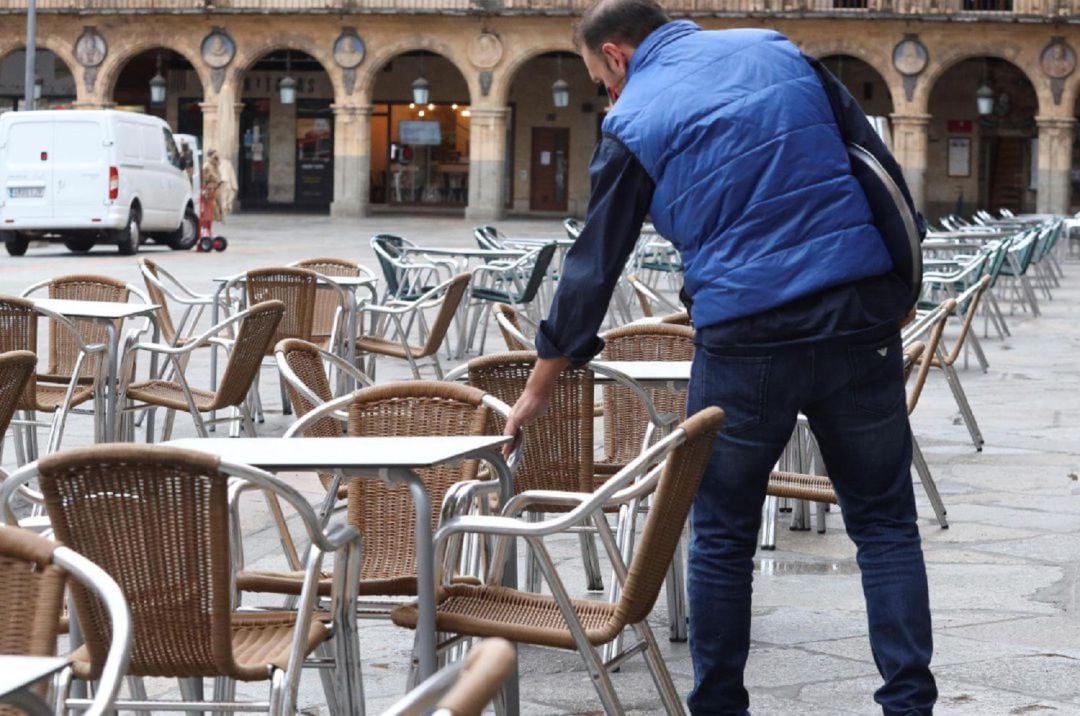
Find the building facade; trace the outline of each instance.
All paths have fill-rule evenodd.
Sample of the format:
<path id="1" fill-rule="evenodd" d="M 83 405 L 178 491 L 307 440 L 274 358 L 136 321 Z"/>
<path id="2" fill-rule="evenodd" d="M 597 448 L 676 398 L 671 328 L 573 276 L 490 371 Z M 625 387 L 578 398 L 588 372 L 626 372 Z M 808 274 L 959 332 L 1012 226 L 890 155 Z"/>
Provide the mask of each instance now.
<path id="1" fill-rule="evenodd" d="M 476 222 L 496 219 L 508 213 L 584 214 L 589 192 L 587 167 L 608 101 L 588 77 L 569 38 L 579 0 L 38 0 L 37 39 L 38 107 L 125 108 L 160 114 L 178 131 L 200 136 L 205 148 L 216 148 L 237 170 L 241 208 L 328 207 L 334 215 L 359 216 L 375 209 L 459 209 Z M 1080 33 L 1079 0 L 673 0 L 665 4 L 673 16 L 690 17 L 706 28 L 772 27 L 786 34 L 811 55 L 824 59 L 871 115 L 888 118 L 894 149 L 918 203 L 930 217 L 987 206 L 1023 211 L 1064 212 L 1080 201 L 1080 175 L 1074 176 Z M 25 0 L 0 0 L 0 111 L 20 108 L 23 91 Z M 150 80 L 164 81 L 164 102 L 152 102 Z M 566 89 L 569 101 L 556 101 L 556 82 Z M 284 98 L 283 79 L 294 86 L 294 98 Z"/>

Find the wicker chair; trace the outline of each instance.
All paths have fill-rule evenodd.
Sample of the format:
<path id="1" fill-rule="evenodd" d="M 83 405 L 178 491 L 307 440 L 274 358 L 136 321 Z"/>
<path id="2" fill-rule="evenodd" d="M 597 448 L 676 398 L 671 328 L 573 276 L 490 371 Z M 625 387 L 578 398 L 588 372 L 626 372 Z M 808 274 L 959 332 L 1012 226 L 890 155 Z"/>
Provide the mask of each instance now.
<path id="1" fill-rule="evenodd" d="M 329 363 L 343 373 L 348 374 L 362 387 L 370 387 L 375 384 L 364 374 L 341 358 L 310 343 L 296 339 L 288 339 L 278 343 L 275 349 L 275 356 L 291 402 L 299 419 L 312 410 L 334 399 L 324 363 Z M 347 486 L 341 486 L 332 474 L 319 472 L 319 478 L 327 494 L 319 515 L 323 525 L 328 521 L 338 500 L 347 498 Z M 339 437 L 346 434 L 341 421 L 332 417 L 328 417 L 315 423 L 303 430 L 304 437 Z M 282 538 L 291 566 L 299 565 L 299 556 L 289 534 L 283 534 Z M 335 484 L 339 485 L 336 490 L 332 489 Z"/>
<path id="2" fill-rule="evenodd" d="M 98 716 L 111 712 L 130 656 L 132 631 L 131 614 L 120 588 L 108 574 L 92 562 L 67 547 L 17 527 L 0 526 L 0 611 L 5 615 L 0 631 L 0 654 L 44 657 L 56 655 L 58 628 L 63 608 L 64 594 L 70 575 L 75 590 L 85 599 L 90 595 L 96 597 L 96 606 L 107 627 L 107 637 L 100 644 L 96 673 L 99 680 L 92 701 L 68 699 L 66 691 L 58 695 L 57 713 L 67 713 L 68 707 L 83 704 L 83 713 Z M 7 716 L 22 714 L 22 710 L 0 706 L 0 714 Z M 44 696 L 44 689 L 40 687 L 34 691 L 40 696 Z M 61 682 L 68 680 L 68 674 L 60 677 Z"/>
<path id="3" fill-rule="evenodd" d="M 286 435 L 307 435 L 309 430 L 319 430 L 343 410 L 348 414 L 348 436 L 435 436 L 488 434 L 494 424 L 493 414 L 509 415 L 509 407 L 475 388 L 448 382 L 408 381 L 367 388 L 321 406 L 294 424 Z M 369 479 L 351 479 L 348 484 L 348 523 L 361 533 L 364 546 L 358 594 L 362 597 L 387 597 L 414 596 L 416 591 L 415 513 L 407 486 L 386 484 Z M 447 495 L 460 483 L 475 480 L 479 474 L 477 461 L 417 471 L 425 484 L 432 505 L 431 524 L 437 527 Z M 247 571 L 237 580 L 243 590 L 298 595 L 302 582 L 296 572 L 265 572 Z M 330 595 L 330 580 L 326 576 L 320 584 L 320 595 Z M 329 490 L 336 495 L 339 476 L 335 476 Z"/>
<path id="4" fill-rule="evenodd" d="M 523 492 L 509 502 L 500 517 L 464 516 L 443 524 L 436 536 L 437 550 L 444 550 L 451 539 L 463 534 L 525 538 L 538 556 L 551 594 L 537 594 L 499 586 L 507 541 L 499 538 L 485 585 L 450 584 L 444 577 L 436 618 L 437 630 L 463 637 L 502 637 L 518 643 L 579 651 L 607 714 L 623 712 L 608 672 L 632 654 L 642 651 L 667 713 L 683 713 L 683 704 L 671 680 L 647 620 L 656 600 L 711 453 L 713 440 L 723 421 L 723 411 L 710 407 L 693 416 L 597 491 L 588 495 L 555 491 Z M 541 538 L 565 532 L 590 519 L 599 531 L 623 589 L 616 603 L 570 599 Z M 641 499 L 651 493 L 652 504 L 630 566 L 626 566 L 604 514 L 604 505 Z M 636 632 L 637 641 L 606 664 L 595 649 L 618 637 L 628 625 Z M 527 510 L 557 502 L 570 511 L 559 517 L 540 523 L 510 520 Z M 419 610 L 414 603 L 396 609 L 391 616 L 397 625 L 415 629 Z"/>
<path id="5" fill-rule="evenodd" d="M 491 305 L 491 312 L 502 335 L 508 351 L 527 351 L 533 349 L 533 340 L 528 337 L 522 328 L 522 324 L 528 325 L 535 335 L 537 326 L 529 318 L 517 312 L 513 307 L 503 303 L 496 302 Z"/>
<path id="6" fill-rule="evenodd" d="M 139 264 L 150 301 L 161 307 L 155 312 L 162 339 L 170 345 L 176 345 L 193 336 L 203 312 L 213 303 L 213 296 L 196 293 L 155 262 L 145 257 L 139 259 Z M 184 307 L 178 322 L 174 321 L 169 307 L 170 303 L 178 304 Z"/>
<path id="7" fill-rule="evenodd" d="M 2 457 L 3 439 L 19 405 L 25 401 L 28 387 L 32 384 L 36 363 L 36 355 L 29 351 L 10 351 L 0 354 L 0 457 Z M 41 498 L 38 492 L 26 488 L 20 493 L 35 506 L 41 506 Z M 7 478 L 7 472 L 0 466 L 0 482 Z"/>
<path id="8" fill-rule="evenodd" d="M 160 708 L 213 711 L 231 701 L 225 681 L 271 681 L 269 700 L 245 704 L 246 709 L 292 715 L 303 659 L 323 643 L 332 646 L 339 694 L 351 700 L 346 713 L 357 713 L 362 698 L 357 641 L 351 609 L 341 608 L 355 598 L 345 577 L 358 563 L 358 534 L 347 526 L 324 534 L 304 497 L 269 474 L 244 466 L 224 464 L 212 455 L 168 447 L 112 444 L 72 450 L 46 458 L 17 472 L 0 489 L 4 505 L 18 483 L 38 478 L 58 539 L 97 563 L 120 585 L 131 606 L 135 636 L 128 676 L 181 679 L 184 703 L 162 701 Z M 234 535 L 240 527 L 231 520 L 230 494 L 246 487 L 271 491 L 295 509 L 312 545 L 305 573 L 307 588 L 297 611 L 238 612 L 234 608 Z M 77 586 L 71 592 L 86 642 L 74 655 L 73 676 L 86 681 L 100 678 L 109 637 L 108 621 L 101 605 Z M 335 554 L 338 567 L 335 600 L 327 619 L 314 619 L 315 585 L 326 554 Z M 214 702 L 200 703 L 202 678 L 220 678 Z M 118 700 L 116 709 L 146 711 L 154 706 Z"/>
<path id="9" fill-rule="evenodd" d="M 320 283 L 316 290 L 312 335 L 312 342 L 325 350 L 333 351 L 341 335 L 341 313 L 345 307 L 341 305 L 342 293 L 334 286 Z M 310 270 L 325 278 L 356 278 L 362 276 L 374 281 L 375 277 L 371 271 L 355 262 L 343 259 L 331 258 L 314 258 L 295 262 L 289 265 Z M 377 296 L 373 287 L 371 298 L 373 302 L 377 301 Z M 347 296 L 347 300 L 354 300 Z"/>
<path id="10" fill-rule="evenodd" d="M 778 500 L 784 498 L 817 503 L 821 505 L 838 503 L 831 482 L 826 475 L 810 473 L 824 471 L 824 465 L 817 452 L 816 443 L 801 417 L 789 448 L 794 454 L 782 459 L 781 469 L 773 471 L 770 475 L 766 492 L 769 497 L 765 502 L 761 546 L 765 550 L 775 549 Z M 909 415 L 914 411 L 931 367 L 930 359 L 937 352 L 945 326 L 956 305 L 954 300 L 949 299 L 905 329 L 905 382 L 910 378 L 913 366 L 918 366 L 913 387 L 909 388 L 906 407 Z M 935 482 L 913 433 L 912 438 L 912 464 L 930 501 L 939 525 L 943 528 L 948 528 L 945 508 Z M 818 511 L 818 532 L 824 532 L 824 513 Z M 925 342 L 917 339 L 925 335 Z"/>
<path id="11" fill-rule="evenodd" d="M 634 274 L 628 274 L 625 279 L 637 298 L 644 317 L 654 317 L 654 306 L 673 314 L 682 313 L 684 309 L 665 297 L 653 288 L 647 285 Z"/>
<path id="12" fill-rule="evenodd" d="M 592 370 L 583 368 L 565 370 L 560 374 L 548 411 L 532 425 L 524 429 L 521 445 L 525 459 L 515 475 L 514 491 L 545 490 L 591 493 L 594 488 L 594 458 L 593 451 L 594 429 L 594 376 Z M 479 357 L 470 361 L 467 366 L 469 384 L 511 405 L 521 396 L 536 360 L 536 352 L 512 352 Z M 602 591 L 603 587 L 598 554 L 591 535 L 583 532 L 579 535 L 589 591 Z M 539 589 L 539 577 L 534 560 L 526 559 L 526 586 L 531 590 Z M 540 519 L 543 509 L 529 515 L 534 519 Z"/>
<path id="13" fill-rule="evenodd" d="M 596 463 L 595 467 L 599 482 L 621 469 L 639 454 L 645 444 L 646 432 L 650 417 L 647 406 L 632 392 L 619 384 L 603 387 L 604 418 L 604 458 Z M 604 333 L 605 346 L 602 356 L 604 360 L 619 361 L 688 361 L 694 358 L 694 331 L 690 327 L 668 324 L 632 324 Z M 645 388 L 656 411 L 673 415 L 679 421 L 686 417 L 686 390 L 671 390 L 664 388 Z"/>
<path id="14" fill-rule="evenodd" d="M 45 373 L 38 376 L 38 381 L 44 384 L 45 390 L 39 389 L 39 396 L 44 398 L 42 412 L 54 413 L 53 425 L 64 420 L 74 406 L 72 402 L 83 403 L 93 397 L 94 388 L 103 385 L 108 329 L 100 323 L 79 319 L 68 320 L 39 309 L 38 313 L 49 316 L 48 353 L 48 366 Z M 134 297 L 143 303 L 149 303 L 146 297 L 137 287 L 107 276 L 83 275 L 68 275 L 36 283 L 23 291 L 20 297 L 27 298 L 45 289 L 49 299 L 96 301 L 124 303 Z M 104 406 L 96 406 L 93 411 L 96 441 L 104 439 Z M 129 332 L 122 345 L 121 354 L 152 324 L 147 317 L 138 329 Z M 72 401 L 65 404 L 64 398 L 73 383 L 90 390 L 90 395 L 77 390 L 72 393 Z M 56 437 L 56 442 L 49 445 L 49 452 L 59 448 L 60 431 L 50 428 L 50 438 Z M 31 452 L 27 457 L 32 459 L 36 454 L 36 440 L 32 438 L 26 441 Z"/>
<path id="15" fill-rule="evenodd" d="M 174 380 L 154 379 L 122 386 L 120 399 L 125 413 L 151 407 L 160 407 L 169 410 L 162 441 L 170 439 L 175 411 L 183 411 L 191 415 L 199 436 L 208 437 L 206 425 L 222 421 L 242 422 L 244 430 L 251 436 L 255 435 L 254 424 L 247 400 L 257 378 L 260 365 L 284 312 L 284 305 L 279 301 L 267 301 L 255 305 L 215 326 L 181 346 L 163 344 L 141 343 L 133 346 L 125 360 L 130 364 L 139 350 L 166 356 L 175 366 Z M 217 391 L 213 392 L 190 387 L 185 375 L 181 359 L 199 348 L 225 345 L 228 351 L 228 360 Z M 218 419 L 204 419 L 201 414 L 233 408 L 236 415 Z M 153 422 L 148 420 L 147 441 L 153 442 Z M 232 332 L 235 327 L 235 339 L 223 340 L 219 335 Z M 241 426 L 235 423 L 234 431 Z"/>
<path id="16" fill-rule="evenodd" d="M 407 360 L 415 379 L 421 379 L 419 361 L 430 360 L 437 378 L 442 379 L 443 372 L 438 353 L 447 335 L 468 288 L 470 274 L 459 274 L 408 302 L 392 302 L 385 305 L 365 305 L 363 310 L 376 316 L 388 318 L 392 324 L 394 339 L 373 335 L 360 335 L 356 341 L 357 350 L 371 354 L 365 372 L 375 379 L 376 357 L 380 355 Z M 430 327 L 426 327 L 425 310 L 438 310 Z M 416 331 L 425 337 L 420 345 L 412 342 L 411 337 Z"/>
<path id="17" fill-rule="evenodd" d="M 419 716 L 433 708 L 442 716 L 481 716 L 484 709 L 495 698 L 516 665 L 516 651 L 511 643 L 501 638 L 489 638 L 472 647 L 464 660 L 451 663 L 412 690 L 403 698 L 384 711 L 380 716 Z"/>

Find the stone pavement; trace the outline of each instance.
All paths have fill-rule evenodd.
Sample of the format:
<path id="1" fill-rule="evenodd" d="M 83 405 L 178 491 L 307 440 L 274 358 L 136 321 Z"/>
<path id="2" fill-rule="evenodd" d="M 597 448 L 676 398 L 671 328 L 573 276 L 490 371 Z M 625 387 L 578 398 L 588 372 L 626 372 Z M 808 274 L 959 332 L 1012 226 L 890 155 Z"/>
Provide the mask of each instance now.
<path id="1" fill-rule="evenodd" d="M 936 642 L 934 665 L 941 693 L 938 714 L 1080 714 L 1080 626 L 1077 571 L 1080 554 L 1080 332 L 1080 269 L 1066 263 L 1066 278 L 1038 319 L 1020 314 L 1010 320 L 1012 338 L 983 340 L 990 371 L 961 370 L 961 378 L 987 441 L 981 454 L 973 449 L 942 375 L 932 374 L 912 424 L 947 505 L 950 529 L 939 529 L 920 487 L 916 486 L 929 573 Z M 791 532 L 782 517 L 776 552 L 759 552 L 755 580 L 753 647 L 746 675 L 755 714 L 875 714 L 872 694 L 879 681 L 867 644 L 865 614 L 853 547 L 843 533 L 841 514 L 829 512 L 827 533 Z M 212 277 L 313 256 L 350 256 L 375 267 L 366 239 L 376 232 L 393 232 L 430 245 L 473 245 L 469 226 L 464 220 L 435 216 L 383 216 L 357 221 L 305 216 L 246 215 L 234 217 L 223 228 L 232 245 L 224 254 L 175 253 L 152 247 L 145 251 L 198 290 L 210 291 Z M 600 707 L 578 656 L 524 648 L 521 655 L 523 712 L 533 714 L 595 713 Z M 0 260 L 0 293 L 15 293 L 36 280 L 66 273 L 104 273 L 140 283 L 134 259 L 116 256 L 112 247 L 102 247 L 87 256 L 73 256 L 56 246 L 31 249 L 26 258 Z M 375 714 L 402 692 L 412 634 L 380 622 L 364 622 L 361 633 L 368 711 Z M 247 562 L 265 567 L 282 565 L 275 535 L 260 501 L 244 507 Z M 653 714 L 660 709 L 643 662 L 635 658 L 613 679 L 627 710 Z M 651 618 L 678 687 L 685 694 L 693 672 L 686 645 L 667 642 L 663 598 Z M 553 553 L 573 594 L 585 596 L 576 538 L 552 540 Z M 500 225 L 510 235 L 559 236 L 557 221 L 508 221 Z M 312 713 L 325 710 L 319 678 L 305 674 L 299 704 Z M 88 421 L 75 417 L 65 446 L 88 443 Z M 289 419 L 271 414 L 259 429 L 264 434 L 281 434 Z M 261 382 L 268 404 L 276 406 L 275 374 L 267 369 Z M 380 381 L 407 377 L 404 368 L 384 361 L 379 370 Z M 314 499 L 321 490 L 312 476 L 290 478 Z M 206 363 L 192 364 L 196 386 L 206 379 Z M 177 437 L 193 432 L 181 416 L 177 421 Z M 163 683 L 150 685 L 156 693 L 173 687 Z"/>

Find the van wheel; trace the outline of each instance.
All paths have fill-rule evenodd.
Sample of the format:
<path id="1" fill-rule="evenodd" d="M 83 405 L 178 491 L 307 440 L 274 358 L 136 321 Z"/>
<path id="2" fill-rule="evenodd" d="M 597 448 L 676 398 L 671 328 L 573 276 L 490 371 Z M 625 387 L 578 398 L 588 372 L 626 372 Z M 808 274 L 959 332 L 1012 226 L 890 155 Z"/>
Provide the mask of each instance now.
<path id="1" fill-rule="evenodd" d="M 113 240 L 117 243 L 119 253 L 122 255 L 133 255 L 138 252 L 138 248 L 142 238 L 139 213 L 136 208 L 132 208 L 127 224 L 124 229 L 111 232 Z"/>
<path id="2" fill-rule="evenodd" d="M 166 243 L 172 250 L 188 250 L 192 248 L 198 240 L 198 219 L 192 207 L 188 206 L 177 230 L 169 235 Z"/>
<path id="3" fill-rule="evenodd" d="M 26 252 L 30 242 L 28 237 L 20 236 L 17 232 L 9 231 L 2 231 L 0 234 L 0 240 L 3 240 L 7 253 L 11 256 L 23 256 Z"/>
<path id="4" fill-rule="evenodd" d="M 64 242 L 65 247 L 70 251 L 76 253 L 85 253 L 91 250 L 94 246 L 96 242 L 92 239 L 80 238 L 66 239 Z"/>

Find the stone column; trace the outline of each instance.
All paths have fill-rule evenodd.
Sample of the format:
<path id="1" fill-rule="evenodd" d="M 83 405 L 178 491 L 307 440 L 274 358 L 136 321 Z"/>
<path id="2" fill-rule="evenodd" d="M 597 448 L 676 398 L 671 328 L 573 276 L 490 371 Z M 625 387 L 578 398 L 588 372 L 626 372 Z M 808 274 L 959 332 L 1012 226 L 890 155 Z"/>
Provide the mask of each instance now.
<path id="1" fill-rule="evenodd" d="M 1072 151 L 1075 135 L 1076 119 L 1068 118 L 1035 117 L 1038 129 L 1037 208 L 1038 213 L 1063 214 L 1068 212 L 1070 203 Z"/>
<path id="2" fill-rule="evenodd" d="M 507 154 L 506 137 L 509 108 L 475 108 L 470 109 L 470 156 L 468 204 L 465 218 L 475 221 L 497 221 L 505 215 L 506 185 L 505 179 Z"/>
<path id="3" fill-rule="evenodd" d="M 373 108 L 369 105 L 362 106 L 333 104 L 331 108 L 334 114 L 334 197 L 331 207 L 331 215 L 345 217 L 364 217 L 368 211 L 370 187 L 371 145 L 371 117 Z"/>
<path id="4" fill-rule="evenodd" d="M 199 107 L 202 112 L 203 126 L 202 149 L 204 156 L 211 149 L 216 149 L 220 151 L 221 145 L 219 134 L 219 107 L 217 102 L 204 102 L 199 102 Z"/>
<path id="5" fill-rule="evenodd" d="M 902 170 L 915 205 L 920 211 L 924 210 L 926 174 L 928 157 L 928 126 L 931 116 L 927 114 L 891 114 L 890 118 L 892 122 L 893 153 Z"/>

